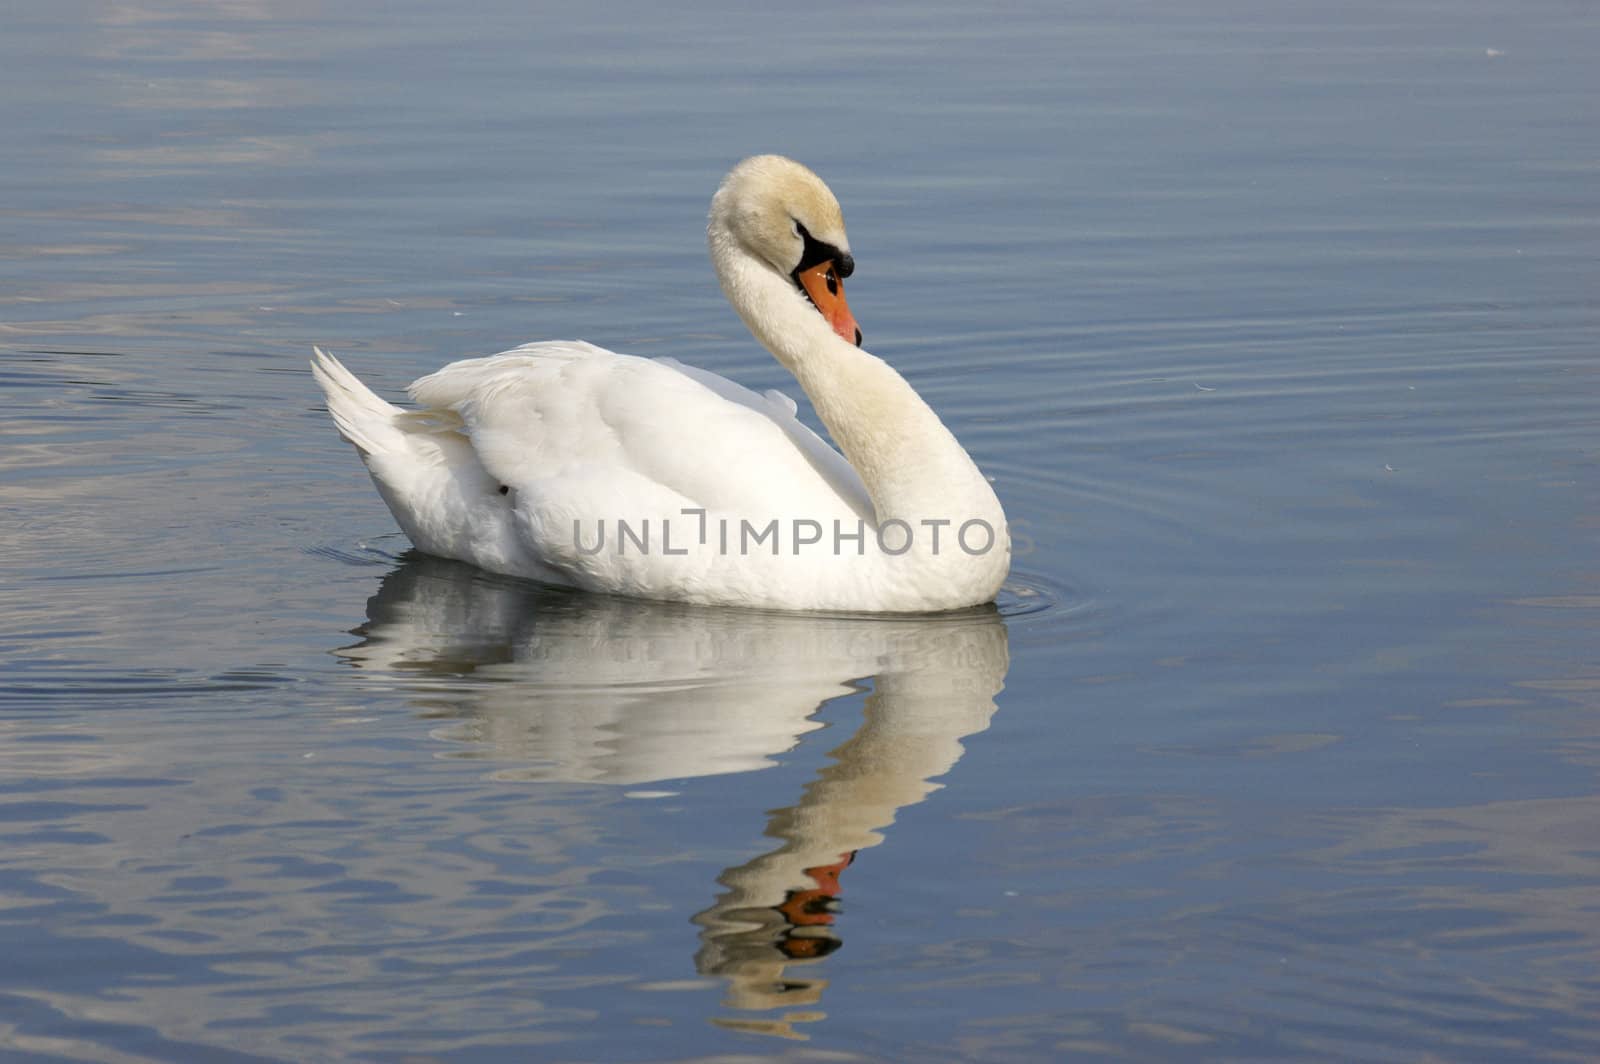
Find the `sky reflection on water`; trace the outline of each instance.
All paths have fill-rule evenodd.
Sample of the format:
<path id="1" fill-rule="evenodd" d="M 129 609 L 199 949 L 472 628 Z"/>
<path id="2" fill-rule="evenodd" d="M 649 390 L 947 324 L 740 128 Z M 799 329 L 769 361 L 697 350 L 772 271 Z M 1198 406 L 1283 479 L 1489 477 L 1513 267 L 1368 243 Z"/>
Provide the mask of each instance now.
<path id="1" fill-rule="evenodd" d="M 1225 1059 L 1592 1059 L 1600 1055 L 1597 809 L 1600 464 L 1594 429 L 1600 208 L 1591 147 L 1600 22 L 1584 5 L 1403 2 L 1314 11 L 1258 5 L 1027 5 L 979 15 L 958 4 L 796 10 L 364 6 L 171 1 L 11 11 L 0 39 L 8 143 L 0 269 L 0 1022 L 0 1054 L 26 1059 L 870 1060 Z M 869 335 L 966 442 L 1033 543 L 1002 609 L 932 623 L 683 611 L 548 592 L 412 556 L 321 409 L 304 363 L 313 342 L 336 350 L 386 395 L 442 362 L 539 338 L 578 337 L 795 391 L 722 303 L 703 253 L 706 200 L 738 156 L 776 148 L 814 165 L 842 197 L 858 262 L 850 297 Z"/>

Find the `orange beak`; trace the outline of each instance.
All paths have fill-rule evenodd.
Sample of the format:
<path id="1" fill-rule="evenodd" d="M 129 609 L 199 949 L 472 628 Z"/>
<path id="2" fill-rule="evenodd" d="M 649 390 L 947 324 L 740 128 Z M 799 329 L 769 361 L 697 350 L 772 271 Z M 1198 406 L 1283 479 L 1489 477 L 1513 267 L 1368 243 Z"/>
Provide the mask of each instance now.
<path id="1" fill-rule="evenodd" d="M 837 334 L 848 342 L 860 346 L 862 334 L 847 304 L 841 280 L 833 262 L 825 261 L 797 274 L 798 280 L 811 301 Z"/>

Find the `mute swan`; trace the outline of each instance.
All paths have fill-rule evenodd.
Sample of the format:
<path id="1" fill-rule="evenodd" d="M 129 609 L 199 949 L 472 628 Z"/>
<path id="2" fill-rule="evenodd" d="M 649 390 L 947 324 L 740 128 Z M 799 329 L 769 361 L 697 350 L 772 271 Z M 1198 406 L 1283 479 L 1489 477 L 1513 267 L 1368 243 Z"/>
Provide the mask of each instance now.
<path id="1" fill-rule="evenodd" d="M 385 502 L 410 540 L 425 553 L 466 561 L 488 570 L 594 591 L 696 603 L 777 609 L 909 612 L 952 610 L 993 600 L 1009 569 L 1010 545 L 1002 509 L 990 485 L 957 440 L 896 370 L 864 350 L 840 283 L 854 268 L 839 204 L 819 177 L 791 159 L 765 154 L 744 160 L 729 173 L 712 199 L 707 240 L 722 290 L 753 334 L 800 383 L 843 456 L 797 420 L 793 401 L 773 390 L 761 396 L 717 375 L 670 360 L 622 355 L 581 342 L 536 342 L 494 356 L 455 362 L 409 386 L 418 409 L 405 411 L 380 399 L 334 358 L 317 348 L 312 368 L 341 436 L 357 448 Z"/>

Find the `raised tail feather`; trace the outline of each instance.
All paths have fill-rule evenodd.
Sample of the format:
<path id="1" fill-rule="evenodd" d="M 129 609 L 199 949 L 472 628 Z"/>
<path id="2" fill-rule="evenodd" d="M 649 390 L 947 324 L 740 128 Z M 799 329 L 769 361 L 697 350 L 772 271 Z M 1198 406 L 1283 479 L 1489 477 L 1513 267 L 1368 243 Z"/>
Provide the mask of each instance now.
<path id="1" fill-rule="evenodd" d="M 380 455 L 408 449 L 407 441 L 396 420 L 405 413 L 401 409 L 381 399 L 335 358 L 314 346 L 315 357 L 311 363 L 313 375 L 325 394 L 327 408 L 343 439 L 355 446 L 365 455 Z"/>

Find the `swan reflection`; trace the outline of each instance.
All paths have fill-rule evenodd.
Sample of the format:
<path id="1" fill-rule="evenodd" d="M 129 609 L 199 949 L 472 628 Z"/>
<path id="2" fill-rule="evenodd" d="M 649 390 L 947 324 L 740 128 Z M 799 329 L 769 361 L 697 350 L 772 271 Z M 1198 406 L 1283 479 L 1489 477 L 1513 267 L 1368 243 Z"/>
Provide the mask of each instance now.
<path id="1" fill-rule="evenodd" d="M 770 814 L 765 831 L 779 846 L 721 874 L 715 902 L 692 918 L 701 929 L 696 969 L 727 981 L 727 1004 L 740 1009 L 792 1008 L 817 1004 L 827 981 L 799 974 L 841 944 L 836 918 L 846 870 L 903 808 L 923 800 L 962 755 L 961 739 L 987 728 L 1008 664 L 1006 625 L 993 608 L 935 617 L 884 619 L 730 611 L 574 594 L 493 576 L 466 566 L 413 554 L 387 576 L 369 605 L 361 643 L 338 651 L 345 660 L 377 675 L 419 675 L 412 698 L 460 756 L 494 758 L 499 778 L 631 785 L 766 768 L 820 725 L 818 710 L 829 699 L 865 692 L 861 723 L 791 805 Z M 724 1023 L 792 1036 L 793 1017 Z"/>

